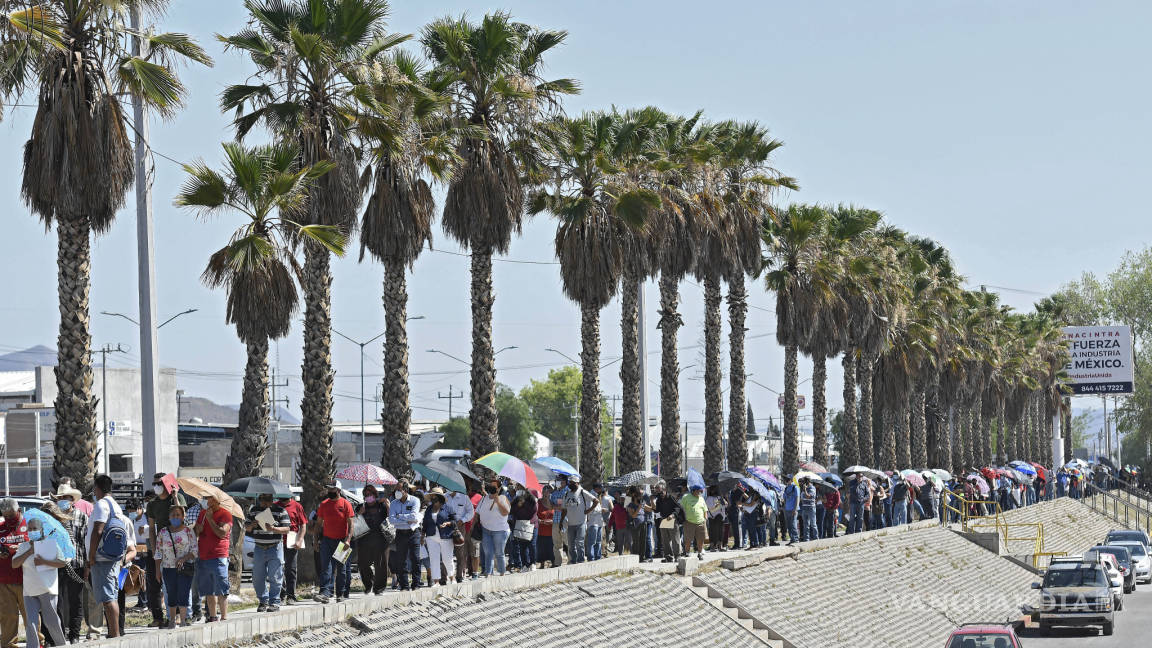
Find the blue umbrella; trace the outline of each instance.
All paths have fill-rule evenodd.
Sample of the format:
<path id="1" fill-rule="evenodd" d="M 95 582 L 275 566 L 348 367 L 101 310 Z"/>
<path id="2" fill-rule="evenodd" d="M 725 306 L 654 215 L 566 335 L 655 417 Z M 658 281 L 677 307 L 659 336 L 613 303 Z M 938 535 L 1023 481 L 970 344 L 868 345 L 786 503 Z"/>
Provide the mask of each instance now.
<path id="1" fill-rule="evenodd" d="M 47 513 L 38 509 L 29 509 L 24 511 L 25 520 L 40 520 L 45 540 L 53 540 L 58 548 L 58 560 L 73 560 L 76 555 L 75 548 L 67 531 L 59 521 Z"/>
<path id="2" fill-rule="evenodd" d="M 580 472 L 568 463 L 556 457 L 538 457 L 534 461 L 548 468 L 557 474 L 569 476 L 579 476 Z"/>
<path id="3" fill-rule="evenodd" d="M 838 476 L 833 473 L 828 472 L 826 473 L 821 473 L 820 476 L 826 481 L 833 484 L 838 488 L 843 486 L 843 480 Z"/>
<path id="4" fill-rule="evenodd" d="M 1037 472 L 1034 467 L 1022 461 L 1019 461 L 1008 464 L 1014 469 L 1019 472 L 1034 476 L 1038 473 Z"/>
<path id="5" fill-rule="evenodd" d="M 689 492 L 694 488 L 705 489 L 705 483 L 702 475 L 697 471 L 695 469 L 689 468 L 686 473 L 686 480 Z"/>
<path id="6" fill-rule="evenodd" d="M 766 500 L 771 497 L 767 488 L 763 483 L 756 479 L 745 477 L 740 480 L 740 482 L 760 495 L 760 497 Z"/>

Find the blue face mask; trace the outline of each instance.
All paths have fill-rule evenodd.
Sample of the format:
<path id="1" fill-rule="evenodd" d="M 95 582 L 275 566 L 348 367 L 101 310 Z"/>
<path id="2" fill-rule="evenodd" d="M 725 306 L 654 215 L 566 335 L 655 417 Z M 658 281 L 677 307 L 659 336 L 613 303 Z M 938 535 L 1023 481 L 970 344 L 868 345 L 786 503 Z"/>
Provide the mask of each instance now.
<path id="1" fill-rule="evenodd" d="M 69 511 L 72 507 L 72 502 L 69 500 L 60 500 L 57 504 L 59 509 L 65 512 Z"/>
<path id="2" fill-rule="evenodd" d="M 34 531 L 29 531 L 27 535 L 29 540 L 33 542 L 43 540 L 43 532 L 39 530 Z"/>
<path id="3" fill-rule="evenodd" d="M 183 524 L 183 518 L 178 517 L 174 517 L 169 519 L 170 525 L 174 527 L 177 527 Z"/>

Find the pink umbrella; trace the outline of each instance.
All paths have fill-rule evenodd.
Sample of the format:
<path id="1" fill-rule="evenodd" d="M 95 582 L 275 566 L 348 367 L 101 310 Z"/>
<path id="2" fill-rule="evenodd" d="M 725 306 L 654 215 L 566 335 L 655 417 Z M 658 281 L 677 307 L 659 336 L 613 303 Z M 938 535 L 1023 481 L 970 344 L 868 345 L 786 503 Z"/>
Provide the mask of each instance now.
<path id="1" fill-rule="evenodd" d="M 908 469 L 900 472 L 900 474 L 906 482 L 918 488 L 926 485 L 926 482 L 922 476 L 914 470 Z"/>
<path id="2" fill-rule="evenodd" d="M 347 467 L 336 474 L 336 478 L 365 483 L 365 484 L 388 485 L 393 485 L 397 484 L 397 479 L 390 473 L 382 467 L 370 464 L 361 464 Z"/>

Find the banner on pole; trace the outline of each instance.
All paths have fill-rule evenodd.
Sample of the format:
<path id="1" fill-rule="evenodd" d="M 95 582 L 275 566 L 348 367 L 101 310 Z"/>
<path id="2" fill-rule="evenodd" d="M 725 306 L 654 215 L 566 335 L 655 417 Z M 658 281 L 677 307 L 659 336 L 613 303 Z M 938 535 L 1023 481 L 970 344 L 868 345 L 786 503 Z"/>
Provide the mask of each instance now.
<path id="1" fill-rule="evenodd" d="M 1127 326 L 1077 326 L 1064 328 L 1064 338 L 1069 351 L 1069 360 L 1065 368 L 1070 386 L 1075 394 L 1129 394 L 1133 392 L 1134 377 L 1131 328 Z"/>

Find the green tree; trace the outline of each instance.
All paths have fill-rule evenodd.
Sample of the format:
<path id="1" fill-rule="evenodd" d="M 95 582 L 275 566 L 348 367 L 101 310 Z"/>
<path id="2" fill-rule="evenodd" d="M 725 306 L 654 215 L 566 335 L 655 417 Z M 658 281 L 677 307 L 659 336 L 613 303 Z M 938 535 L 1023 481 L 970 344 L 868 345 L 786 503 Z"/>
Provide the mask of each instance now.
<path id="1" fill-rule="evenodd" d="M 92 236 L 108 232 L 135 178 L 132 132 L 125 104 L 136 100 L 163 118 L 172 117 L 183 104 L 185 89 L 174 72 L 176 64 L 192 61 L 210 65 L 212 60 L 188 35 L 177 33 L 140 33 L 129 28 L 131 12 L 162 10 L 167 3 L 160 0 L 71 0 L 66 2 L 4 3 L 0 8 L 0 45 L 3 49 L 3 72 L 0 76 L 0 107 L 23 100 L 37 105 L 31 132 L 23 152 L 22 200 L 48 229 L 56 228 L 59 320 L 55 410 L 54 475 L 72 477 L 78 489 L 87 492 L 94 476 L 97 451 L 89 305 Z"/>
<path id="2" fill-rule="evenodd" d="M 567 366 L 562 368 L 550 370 L 546 379 L 542 380 L 534 379 L 520 391 L 520 397 L 528 406 L 536 432 L 552 440 L 555 444 L 555 455 L 575 465 L 577 437 L 574 432 L 574 415 L 578 408 L 582 387 L 581 371 L 574 366 Z"/>
<path id="3" fill-rule="evenodd" d="M 450 449 L 467 450 L 470 448 L 470 429 L 467 417 L 454 417 L 447 422 L 439 427 L 438 431 L 444 433 L 444 437 L 440 440 L 440 445 L 444 448 Z"/>
<path id="4" fill-rule="evenodd" d="M 496 402 L 499 418 L 499 432 L 501 447 L 503 451 L 526 460 L 535 457 L 535 444 L 533 435 L 531 413 L 526 403 L 510 388 L 500 383 L 497 387 Z M 438 428 L 445 435 L 440 444 L 443 448 L 469 450 L 471 446 L 471 431 L 468 417 L 454 417 Z"/>

